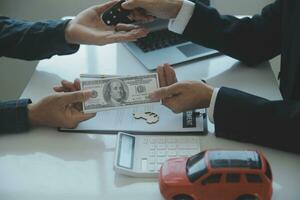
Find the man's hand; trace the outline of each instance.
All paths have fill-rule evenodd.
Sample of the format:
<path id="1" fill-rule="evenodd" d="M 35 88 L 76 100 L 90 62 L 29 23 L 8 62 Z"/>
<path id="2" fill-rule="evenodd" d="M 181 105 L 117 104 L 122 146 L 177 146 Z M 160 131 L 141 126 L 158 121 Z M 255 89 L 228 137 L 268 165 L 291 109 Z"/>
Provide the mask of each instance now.
<path id="1" fill-rule="evenodd" d="M 191 81 L 177 82 L 175 72 L 168 64 L 163 66 L 159 66 L 157 70 L 158 75 L 161 88 L 155 91 L 150 94 L 150 98 L 153 100 L 163 100 L 163 104 L 174 112 L 177 113 L 199 108 L 205 108 L 209 107 L 209 106 L 213 91 L 212 87 L 200 81 Z"/>
<path id="2" fill-rule="evenodd" d="M 145 37 L 148 33 L 148 31 L 135 25 L 119 24 L 115 26 L 108 26 L 102 21 L 101 16 L 104 11 L 109 8 L 117 2 L 115 1 L 110 1 L 110 2 L 97 6 L 92 7 L 85 10 L 80 13 L 72 20 L 68 24 L 65 30 L 65 37 L 67 42 L 71 44 L 86 44 L 103 45 L 116 42 L 133 41 L 137 40 L 138 38 Z"/>
<path id="3" fill-rule="evenodd" d="M 183 2 L 183 0 L 128 0 L 122 4 L 123 8 L 128 10 L 143 9 L 145 10 L 147 15 L 151 15 L 158 18 L 167 19 L 176 18 L 176 17 L 182 6 Z"/>
<path id="4" fill-rule="evenodd" d="M 85 114 L 75 106 L 77 102 L 78 103 L 83 102 L 87 100 L 91 97 L 91 91 L 78 91 L 74 92 L 55 94 L 47 97 L 39 101 L 38 103 L 29 105 L 28 108 L 28 115 L 29 121 L 32 126 L 44 126 L 57 127 L 70 128 L 74 128 L 81 122 L 89 119 L 95 116 L 95 114 Z"/>
<path id="5" fill-rule="evenodd" d="M 61 92 L 59 93 L 66 92 L 73 92 L 81 90 L 80 80 L 79 79 L 75 79 L 74 82 L 70 82 L 66 80 L 62 80 L 61 83 L 61 85 L 53 87 L 53 90 L 56 92 Z M 83 103 L 80 102 L 72 104 L 77 110 L 81 111 L 82 109 L 82 104 Z"/>
<path id="6" fill-rule="evenodd" d="M 79 79 L 75 79 L 73 83 L 66 80 L 62 80 L 61 83 L 61 85 L 53 87 L 53 90 L 56 92 L 73 92 L 81 90 L 80 80 Z"/>

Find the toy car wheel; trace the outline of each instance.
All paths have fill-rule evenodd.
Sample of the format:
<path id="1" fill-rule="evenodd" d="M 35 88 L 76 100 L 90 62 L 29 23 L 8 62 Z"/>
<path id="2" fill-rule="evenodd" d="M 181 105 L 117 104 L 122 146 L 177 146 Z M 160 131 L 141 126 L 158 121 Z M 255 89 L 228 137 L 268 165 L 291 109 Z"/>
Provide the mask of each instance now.
<path id="1" fill-rule="evenodd" d="M 250 195 L 244 195 L 239 197 L 235 200 L 259 200 L 256 196 Z"/>
<path id="2" fill-rule="evenodd" d="M 181 194 L 182 195 L 177 195 L 172 198 L 172 200 L 193 200 L 193 198 L 187 195 Z"/>

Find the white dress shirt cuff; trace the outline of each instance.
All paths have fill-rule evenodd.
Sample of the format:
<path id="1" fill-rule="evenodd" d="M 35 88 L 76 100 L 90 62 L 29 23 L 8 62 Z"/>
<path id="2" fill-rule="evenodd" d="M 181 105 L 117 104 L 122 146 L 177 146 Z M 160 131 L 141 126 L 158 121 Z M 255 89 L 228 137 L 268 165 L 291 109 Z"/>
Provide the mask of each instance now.
<path id="1" fill-rule="evenodd" d="M 168 29 L 173 32 L 180 34 L 182 34 L 184 31 L 193 14 L 195 7 L 195 3 L 192 2 L 187 0 L 184 0 L 181 8 L 178 14 L 175 19 L 171 19 L 169 20 Z"/>
<path id="2" fill-rule="evenodd" d="M 214 116 L 213 118 L 214 113 L 214 109 L 216 100 L 219 90 L 219 88 L 215 88 L 213 91 L 212 98 L 211 97 L 210 105 L 208 109 L 208 115 L 209 119 L 213 124 L 214 122 Z"/>

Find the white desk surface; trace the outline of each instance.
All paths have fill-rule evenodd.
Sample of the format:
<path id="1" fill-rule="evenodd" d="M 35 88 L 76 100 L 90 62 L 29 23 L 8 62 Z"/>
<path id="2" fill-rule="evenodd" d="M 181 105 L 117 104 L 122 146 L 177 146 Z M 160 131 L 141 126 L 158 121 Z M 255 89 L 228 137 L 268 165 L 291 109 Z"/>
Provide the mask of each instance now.
<path id="1" fill-rule="evenodd" d="M 80 134 L 62 133 L 50 128 L 36 128 L 27 133 L 0 136 L 0 199 L 7 200 L 51 200 L 80 200 L 84 199 L 91 200 L 125 200 L 140 199 L 158 200 L 162 199 L 158 187 L 157 179 L 145 179 L 131 178 L 116 174 L 113 170 L 113 161 L 115 148 L 116 136 L 112 135 Z M 61 79 L 73 80 L 81 73 L 114 74 L 140 74 L 149 73 L 120 43 L 101 47 L 89 46 L 82 46 L 77 54 L 66 56 L 56 56 L 49 60 L 45 60 L 40 62 L 29 83 L 23 93 L 22 97 L 30 97 L 34 102 L 52 92 L 52 86 L 59 84 Z M 275 78 L 270 68 L 270 64 L 266 63 L 256 68 L 249 68 L 240 64 L 234 59 L 224 56 L 219 56 L 212 58 L 180 65 L 175 68 L 179 80 L 202 79 L 215 86 L 227 86 L 236 88 L 274 100 L 281 98 Z M 213 125 L 209 124 L 210 135 L 202 137 L 202 149 L 211 148 L 244 149 L 261 149 L 270 162 L 274 176 L 274 189 L 273 200 L 298 200 L 300 195 L 299 189 L 300 181 L 300 156 L 293 154 L 253 145 L 216 138 L 213 134 L 214 129 Z"/>

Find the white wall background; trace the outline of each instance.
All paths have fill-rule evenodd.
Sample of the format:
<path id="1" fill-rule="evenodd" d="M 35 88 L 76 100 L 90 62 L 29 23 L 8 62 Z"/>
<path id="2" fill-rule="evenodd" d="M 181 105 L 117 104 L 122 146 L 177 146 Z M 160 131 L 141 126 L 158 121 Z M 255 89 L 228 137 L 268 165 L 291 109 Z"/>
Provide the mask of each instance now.
<path id="1" fill-rule="evenodd" d="M 83 9 L 96 4 L 106 1 L 107 0 L 34 0 L 0 0 L 0 15 L 8 16 L 13 18 L 31 20 L 58 19 L 65 16 L 75 15 Z M 17 98 L 19 97 L 31 76 L 38 62 L 32 62 L 6 58 L 0 58 L 0 100 L 5 100 Z M 245 15 L 259 13 L 261 9 L 267 4 L 275 0 L 212 0 L 212 5 L 219 9 L 222 14 L 236 14 Z"/>

